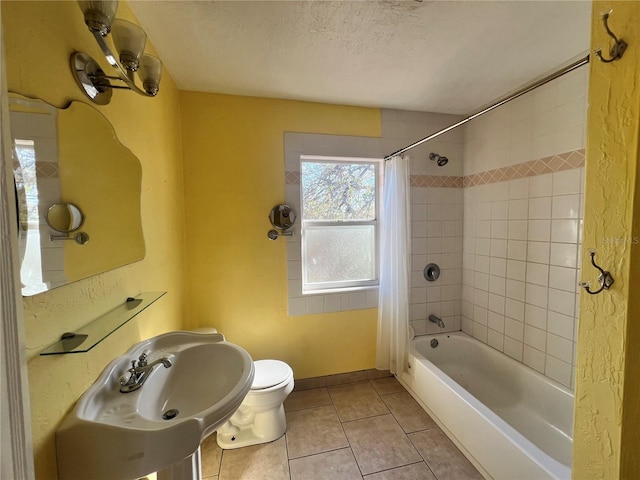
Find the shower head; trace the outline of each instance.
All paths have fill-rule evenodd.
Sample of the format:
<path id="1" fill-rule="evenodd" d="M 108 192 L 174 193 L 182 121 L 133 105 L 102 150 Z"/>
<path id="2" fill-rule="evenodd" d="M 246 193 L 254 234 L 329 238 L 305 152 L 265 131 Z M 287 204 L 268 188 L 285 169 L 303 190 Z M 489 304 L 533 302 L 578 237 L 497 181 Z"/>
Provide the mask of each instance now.
<path id="1" fill-rule="evenodd" d="M 435 153 L 430 153 L 429 155 L 429 159 L 431 160 L 435 160 L 438 166 L 443 166 L 447 164 L 448 162 L 448 158 Z"/>

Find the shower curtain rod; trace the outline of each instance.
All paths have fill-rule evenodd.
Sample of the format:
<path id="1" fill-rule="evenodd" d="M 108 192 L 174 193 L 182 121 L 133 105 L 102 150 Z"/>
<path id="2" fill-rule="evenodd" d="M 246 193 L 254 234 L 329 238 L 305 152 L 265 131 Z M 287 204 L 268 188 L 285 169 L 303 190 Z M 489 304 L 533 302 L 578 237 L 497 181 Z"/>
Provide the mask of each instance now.
<path id="1" fill-rule="evenodd" d="M 589 63 L 591 55 L 587 54 L 586 56 L 531 84 L 502 99 L 491 105 L 477 112 L 466 117 L 460 121 L 450 126 L 431 134 L 430 135 L 388 155 L 383 159 L 386 161 L 390 160 L 393 156 L 399 155 L 464 124 L 494 109 L 539 87 L 568 73 L 580 67 Z"/>

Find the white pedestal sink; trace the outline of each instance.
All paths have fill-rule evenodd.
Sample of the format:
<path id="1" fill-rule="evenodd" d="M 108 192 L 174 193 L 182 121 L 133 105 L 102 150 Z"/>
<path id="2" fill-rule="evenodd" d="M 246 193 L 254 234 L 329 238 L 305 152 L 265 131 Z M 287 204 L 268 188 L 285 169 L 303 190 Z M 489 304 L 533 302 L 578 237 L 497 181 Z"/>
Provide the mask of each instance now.
<path id="1" fill-rule="evenodd" d="M 202 440 L 220 426 L 235 412 L 250 389 L 254 374 L 253 361 L 247 352 L 239 346 L 226 342 L 222 335 L 178 331 L 157 336 L 134 345 L 122 356 L 113 360 L 84 394 L 56 432 L 58 474 L 59 480 L 133 480 L 158 471 L 159 477 L 180 480 L 200 479 L 199 446 Z M 148 363 L 161 358 L 171 359 L 171 367 L 156 366 L 140 389 L 127 393 L 120 393 L 121 378 L 144 351 L 148 351 Z"/>

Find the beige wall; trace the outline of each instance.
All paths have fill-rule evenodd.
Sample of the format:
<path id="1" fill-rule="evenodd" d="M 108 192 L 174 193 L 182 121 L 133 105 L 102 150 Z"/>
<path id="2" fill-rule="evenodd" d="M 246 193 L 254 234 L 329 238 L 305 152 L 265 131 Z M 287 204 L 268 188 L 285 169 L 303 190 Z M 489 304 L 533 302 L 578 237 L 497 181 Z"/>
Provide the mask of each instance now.
<path id="1" fill-rule="evenodd" d="M 377 309 L 371 309 L 293 317 L 287 316 L 286 240 L 272 241 L 266 237 L 270 226 L 268 215 L 273 206 L 284 201 L 284 131 L 380 137 L 380 110 L 280 100 L 181 92 L 187 223 L 188 312 L 191 326 L 213 326 L 225 334 L 227 339 L 248 349 L 253 358 L 278 358 L 290 363 L 297 379 L 374 368 Z"/>
<path id="2" fill-rule="evenodd" d="M 141 339 L 181 327 L 183 319 L 183 259 L 184 245 L 183 188 L 180 131 L 179 97 L 172 79 L 165 72 L 159 96 L 155 99 L 145 98 L 131 92 L 116 91 L 110 105 L 96 108 L 112 123 L 121 142 L 139 158 L 142 166 L 142 215 L 147 254 L 143 261 L 32 297 L 24 298 L 25 322 L 36 474 L 38 479 L 56 478 L 54 432 L 62 418 L 110 360 Z M 9 91 L 40 98 L 58 107 L 64 107 L 72 100 L 87 101 L 75 83 L 70 71 L 69 57 L 73 50 L 85 51 L 98 60 L 99 54 L 97 45 L 84 25 L 82 14 L 76 2 L 1 2 Z M 167 295 L 130 323 L 88 353 L 58 356 L 39 357 L 39 352 L 58 339 L 62 333 L 79 327 L 124 301 L 126 297 L 147 291 L 168 291 Z M 127 5 L 121 3 L 119 16 L 132 20 Z M 92 161 L 89 151 L 85 161 Z"/>

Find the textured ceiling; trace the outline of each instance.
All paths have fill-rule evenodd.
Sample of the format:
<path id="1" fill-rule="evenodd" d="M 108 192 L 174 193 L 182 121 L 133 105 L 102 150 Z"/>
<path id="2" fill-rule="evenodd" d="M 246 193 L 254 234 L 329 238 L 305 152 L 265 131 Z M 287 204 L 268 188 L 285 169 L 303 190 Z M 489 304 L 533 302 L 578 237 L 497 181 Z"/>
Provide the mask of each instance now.
<path id="1" fill-rule="evenodd" d="M 131 1 L 131 6 L 179 89 L 231 94 L 292 99 L 329 103 L 461 114 L 469 113 L 585 54 L 589 47 L 591 3 L 584 1 L 451 1 L 377 0 L 351 1 L 164 1 Z"/>

